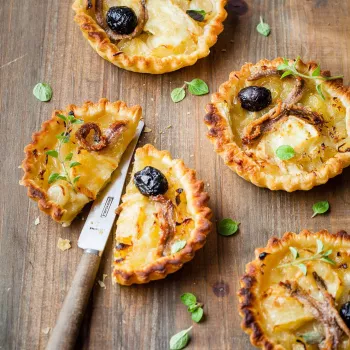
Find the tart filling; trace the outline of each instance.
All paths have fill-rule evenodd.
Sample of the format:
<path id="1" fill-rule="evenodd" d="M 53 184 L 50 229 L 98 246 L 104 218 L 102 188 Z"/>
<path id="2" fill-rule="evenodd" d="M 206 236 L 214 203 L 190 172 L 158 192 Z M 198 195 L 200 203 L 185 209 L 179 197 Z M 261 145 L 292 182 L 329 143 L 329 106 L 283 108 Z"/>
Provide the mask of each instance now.
<path id="1" fill-rule="evenodd" d="M 350 96 L 349 89 L 343 86 L 341 77 L 331 77 L 328 71 L 321 72 L 316 63 L 310 62 L 306 64 L 299 60 L 295 61 L 278 58 L 272 61 L 263 60 L 254 65 L 249 63 L 243 66 L 241 70 L 230 74 L 230 80 L 222 85 L 217 93 L 212 96 L 212 103 L 207 106 L 205 121 L 209 129 L 208 136 L 227 165 L 245 179 L 259 186 L 276 190 L 283 189 L 287 191 L 310 190 L 313 186 L 325 183 L 328 179 L 337 175 L 350 164 Z M 288 74 L 287 69 L 283 70 L 283 65 L 294 66 L 298 75 Z M 281 156 L 280 150 L 287 146 L 294 152 L 288 156 Z"/>
<path id="2" fill-rule="evenodd" d="M 260 248 L 255 251 L 256 259 L 246 266 L 246 273 L 240 280 L 241 288 L 238 294 L 240 303 L 239 310 L 243 318 L 242 327 L 250 336 L 251 344 L 264 349 L 325 349 L 329 350 L 344 349 L 350 349 L 350 237 L 344 230 L 334 235 L 324 231 L 313 233 L 305 230 L 298 234 L 288 232 L 280 239 L 272 237 L 265 248 Z"/>
<path id="3" fill-rule="evenodd" d="M 133 137 L 142 113 L 140 106 L 127 107 L 125 103 L 120 101 L 111 103 L 106 99 L 101 99 L 98 103 L 86 102 L 81 108 L 71 104 L 64 110 L 55 110 L 50 120 L 44 122 L 40 131 L 34 134 L 32 143 L 25 147 L 26 157 L 22 163 L 22 167 L 25 173 L 20 183 L 28 188 L 28 196 L 38 202 L 39 208 L 64 226 L 68 226 L 77 214 L 81 211 L 85 204 L 95 199 L 99 192 L 109 180 L 112 173 L 117 167 L 122 155 Z"/>
<path id="4" fill-rule="evenodd" d="M 79 25 L 84 35 L 97 52 L 103 57 L 119 67 L 138 72 L 158 74 L 173 71 L 182 67 L 194 64 L 198 59 L 209 55 L 209 48 L 215 44 L 217 37 L 223 29 L 222 23 L 226 17 L 226 12 L 224 8 L 227 0 L 89 0 L 76 0 L 72 6 L 76 13 L 75 20 Z"/>
<path id="5" fill-rule="evenodd" d="M 168 152 L 158 150 L 150 145 L 146 145 L 136 151 L 134 166 L 130 182 L 123 197 L 123 202 L 118 209 L 119 215 L 117 222 L 116 239 L 114 252 L 113 275 L 114 282 L 127 285 L 135 283 L 146 283 L 152 280 L 164 278 L 170 273 L 174 272 L 181 268 L 183 264 L 193 258 L 196 250 L 200 249 L 205 243 L 206 237 L 211 228 L 210 218 L 211 210 L 206 206 L 209 199 L 208 194 L 203 191 L 203 183 L 196 179 L 195 171 L 187 168 L 181 160 L 172 158 Z"/>

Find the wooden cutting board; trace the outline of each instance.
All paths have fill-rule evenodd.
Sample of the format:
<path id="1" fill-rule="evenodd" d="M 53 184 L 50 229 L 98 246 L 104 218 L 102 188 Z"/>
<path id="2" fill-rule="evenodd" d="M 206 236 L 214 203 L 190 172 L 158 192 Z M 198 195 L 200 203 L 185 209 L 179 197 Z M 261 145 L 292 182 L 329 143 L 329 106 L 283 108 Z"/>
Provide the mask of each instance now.
<path id="1" fill-rule="evenodd" d="M 330 69 L 333 74 L 344 74 L 347 85 L 350 78 L 350 2 L 338 0 L 272 0 L 230 1 L 225 28 L 209 57 L 201 60 L 195 65 L 170 74 L 155 76 L 132 73 L 117 68 L 100 58 L 90 47 L 73 21 L 71 1 L 13 0 L 0 3 L 0 84 L 1 166 L 0 199 L 0 349 L 43 349 L 48 341 L 47 327 L 53 327 L 59 310 L 71 282 L 82 252 L 77 247 L 77 240 L 84 221 L 78 218 L 70 228 L 63 228 L 41 213 L 17 183 L 23 172 L 17 168 L 23 157 L 23 148 L 30 140 L 31 136 L 50 115 L 52 110 L 73 103 L 80 104 L 87 100 L 97 101 L 101 97 L 124 100 L 129 104 L 139 104 L 143 107 L 145 122 L 152 132 L 142 135 L 141 144 L 149 142 L 159 148 L 169 150 L 173 156 L 183 158 L 187 165 L 196 169 L 200 178 L 204 180 L 210 195 L 215 220 L 230 217 L 242 223 L 236 237 L 221 237 L 214 231 L 209 235 L 207 245 L 180 271 L 161 281 L 139 286 L 126 287 L 112 286 L 110 276 L 112 237 L 104 254 L 98 276 L 107 275 L 105 290 L 96 284 L 77 347 L 85 349 L 167 350 L 170 337 L 191 324 L 190 317 L 179 299 L 182 292 L 193 292 L 205 305 L 205 320 L 193 328 L 189 349 L 251 349 L 249 339 L 241 330 L 237 307 L 238 278 L 244 271 L 245 264 L 252 259 L 255 247 L 264 245 L 272 234 L 280 236 L 286 231 L 298 231 L 304 228 L 317 230 L 325 228 L 333 232 L 350 229 L 350 169 L 326 184 L 307 192 L 287 193 L 260 189 L 241 179 L 223 164 L 205 137 L 206 129 L 203 123 L 204 107 L 211 96 L 189 97 L 175 105 L 170 98 L 171 90 L 194 78 L 206 80 L 212 93 L 227 79 L 230 72 L 248 61 L 285 56 L 293 58 L 299 55 L 306 60 L 314 59 L 320 62 L 323 69 Z M 32 95 L 32 86 L 41 81 L 50 83 L 55 93 L 50 103 L 40 103 Z M 329 214 L 311 219 L 313 202 L 327 199 L 332 206 Z M 261 14 L 272 27 L 271 35 L 266 39 L 254 30 Z M 71 239 L 72 249 L 62 253 L 56 246 L 59 237 Z M 33 224 L 38 216 L 40 225 Z"/>

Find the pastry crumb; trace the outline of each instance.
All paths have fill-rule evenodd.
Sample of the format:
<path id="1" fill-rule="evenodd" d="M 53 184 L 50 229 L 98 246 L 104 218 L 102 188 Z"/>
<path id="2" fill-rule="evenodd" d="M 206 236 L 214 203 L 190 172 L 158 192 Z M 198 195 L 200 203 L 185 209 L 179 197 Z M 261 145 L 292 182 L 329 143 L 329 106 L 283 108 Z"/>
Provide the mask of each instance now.
<path id="1" fill-rule="evenodd" d="M 71 247 L 70 241 L 68 239 L 64 239 L 60 238 L 58 240 L 57 247 L 62 251 L 64 251 L 70 249 Z"/>
<path id="2" fill-rule="evenodd" d="M 190 115 L 191 113 L 192 112 L 187 112 L 187 115 Z"/>
<path id="3" fill-rule="evenodd" d="M 191 154 L 190 157 L 194 157 L 194 154 Z"/>
<path id="4" fill-rule="evenodd" d="M 35 220 L 34 224 L 36 225 L 36 226 L 40 224 L 40 219 L 38 216 Z"/>
<path id="5" fill-rule="evenodd" d="M 49 333 L 51 329 L 51 327 L 47 327 L 42 329 L 42 333 L 46 334 L 50 334 Z"/>
<path id="6" fill-rule="evenodd" d="M 145 127 L 143 131 L 144 133 L 148 133 L 152 132 L 152 129 L 148 128 L 150 127 Z"/>
<path id="7" fill-rule="evenodd" d="M 225 49 L 220 50 L 223 52 L 224 52 L 228 51 Z"/>
<path id="8" fill-rule="evenodd" d="M 172 128 L 172 125 L 169 125 L 165 128 L 168 129 Z"/>
<path id="9" fill-rule="evenodd" d="M 104 281 L 107 277 L 108 276 L 107 274 L 103 274 L 102 279 L 102 281 L 100 280 L 97 281 L 101 288 L 102 288 L 106 289 L 106 285 L 105 285 Z"/>

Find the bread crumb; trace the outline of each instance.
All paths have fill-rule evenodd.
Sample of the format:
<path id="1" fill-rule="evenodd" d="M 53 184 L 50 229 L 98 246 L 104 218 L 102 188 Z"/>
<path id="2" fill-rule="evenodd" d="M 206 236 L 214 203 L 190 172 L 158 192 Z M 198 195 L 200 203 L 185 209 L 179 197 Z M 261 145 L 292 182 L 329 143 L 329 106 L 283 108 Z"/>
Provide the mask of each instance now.
<path id="1" fill-rule="evenodd" d="M 194 154 L 191 154 L 190 157 L 194 157 Z"/>
<path id="2" fill-rule="evenodd" d="M 228 51 L 225 49 L 220 50 L 223 52 L 224 52 Z"/>
<path id="3" fill-rule="evenodd" d="M 58 240 L 57 247 L 62 251 L 64 251 L 70 249 L 71 247 L 70 241 L 68 239 L 64 239 L 60 238 Z"/>
<path id="4" fill-rule="evenodd" d="M 36 225 L 36 226 L 40 224 L 40 219 L 38 216 L 35 220 L 34 224 Z"/>
<path id="5" fill-rule="evenodd" d="M 187 115 L 190 115 L 190 112 L 187 112 Z"/>
<path id="6" fill-rule="evenodd" d="M 152 129 L 151 129 L 147 127 L 145 127 L 143 131 L 144 133 L 148 133 L 152 132 Z"/>
<path id="7" fill-rule="evenodd" d="M 107 274 L 103 274 L 102 278 L 102 282 L 101 280 L 98 280 L 98 285 L 99 283 L 100 287 L 106 289 L 106 285 L 105 285 L 104 281 L 107 277 L 108 276 Z"/>
<path id="8" fill-rule="evenodd" d="M 49 333 L 51 329 L 50 327 L 47 327 L 42 329 L 42 333 L 46 334 L 50 334 Z"/>

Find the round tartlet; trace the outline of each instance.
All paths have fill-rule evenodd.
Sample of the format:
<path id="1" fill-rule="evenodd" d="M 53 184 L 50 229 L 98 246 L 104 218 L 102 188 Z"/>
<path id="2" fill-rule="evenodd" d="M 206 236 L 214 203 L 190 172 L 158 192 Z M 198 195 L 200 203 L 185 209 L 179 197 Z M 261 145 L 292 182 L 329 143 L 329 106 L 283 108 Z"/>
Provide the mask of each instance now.
<path id="1" fill-rule="evenodd" d="M 173 71 L 183 67 L 193 65 L 198 59 L 208 56 L 210 48 L 216 43 L 218 35 L 223 31 L 222 23 L 225 19 L 227 14 L 224 8 L 227 0 L 125 0 L 121 1 L 111 0 L 75 0 L 73 8 L 76 13 L 75 18 L 84 36 L 99 55 L 118 67 L 135 72 L 156 74 L 160 74 Z M 134 31 L 128 35 L 120 35 L 112 31 L 106 21 L 106 15 L 109 9 L 116 6 L 126 6 L 132 9 L 137 16 L 138 24 Z M 198 14 L 200 21 L 194 19 L 188 14 L 188 10 L 205 11 Z M 194 17 L 198 18 L 195 13 Z"/>
<path id="2" fill-rule="evenodd" d="M 317 85 L 321 83 L 320 79 L 306 79 L 290 75 L 281 79 L 282 70 L 277 70 L 278 66 L 286 62 L 281 57 L 271 61 L 262 60 L 255 64 L 247 63 L 238 71 L 231 72 L 229 80 L 220 86 L 219 92 L 214 94 L 206 110 L 205 122 L 209 130 L 207 136 L 214 145 L 216 151 L 224 160 L 227 165 L 240 176 L 258 186 L 276 190 L 284 190 L 289 192 L 297 190 L 308 190 L 317 185 L 324 184 L 328 179 L 341 173 L 350 163 L 350 89 L 344 86 L 341 78 L 333 80 L 324 81 L 321 86 L 324 99 L 317 90 Z M 239 92 L 247 86 L 263 87 L 271 91 L 271 104 L 259 111 L 251 112 L 241 107 Z M 297 71 L 310 77 L 319 68 L 315 62 L 304 63 L 299 59 L 296 64 Z M 281 160 L 275 152 L 281 146 L 291 146 L 296 153 L 290 160 Z M 329 71 L 321 71 L 319 76 L 330 77 Z M 294 60 L 287 60 L 290 65 L 295 64 Z"/>
<path id="3" fill-rule="evenodd" d="M 31 143 L 24 148 L 26 156 L 22 164 L 24 175 L 20 183 L 28 188 L 28 196 L 38 202 L 38 208 L 64 226 L 69 226 L 71 222 L 87 203 L 95 199 L 99 192 L 108 182 L 113 171 L 117 168 L 122 155 L 135 134 L 137 126 L 142 115 L 142 110 L 140 106 L 127 107 L 123 101 L 110 102 L 106 99 L 101 99 L 98 103 L 86 102 L 81 108 L 71 104 L 64 110 L 54 110 L 51 119 L 43 123 L 40 131 L 33 134 Z M 59 138 L 68 136 L 59 147 Z M 67 118 L 78 121 L 67 124 Z M 51 176 L 56 173 L 56 180 Z"/>
<path id="4" fill-rule="evenodd" d="M 195 171 L 186 167 L 181 159 L 172 159 L 168 151 L 160 151 L 148 144 L 136 151 L 135 160 L 130 182 L 118 210 L 119 216 L 117 222 L 116 239 L 114 253 L 113 271 L 112 275 L 113 281 L 125 285 L 146 283 L 150 281 L 165 278 L 168 274 L 179 270 L 185 263 L 193 258 L 196 251 L 205 245 L 206 237 L 211 229 L 211 211 L 207 206 L 209 195 L 203 190 L 204 186 L 202 181 L 197 180 Z M 166 178 L 168 185 L 167 190 L 164 194 L 155 196 L 144 196 L 135 185 L 134 174 L 146 167 L 152 167 L 160 171 Z"/>
<path id="5" fill-rule="evenodd" d="M 345 231 L 341 231 L 336 234 L 331 234 L 325 230 L 315 233 L 305 230 L 297 234 L 288 232 L 280 239 L 272 237 L 265 248 L 260 248 L 255 251 L 256 259 L 246 265 L 246 273 L 240 280 L 241 288 L 239 292 L 239 312 L 243 318 L 242 327 L 244 331 L 250 335 L 251 343 L 259 348 L 273 350 L 302 350 L 321 349 L 325 350 L 350 349 L 350 330 L 340 315 L 339 311 L 343 305 L 350 302 L 350 237 Z M 318 252 L 318 258 L 309 259 Z"/>

